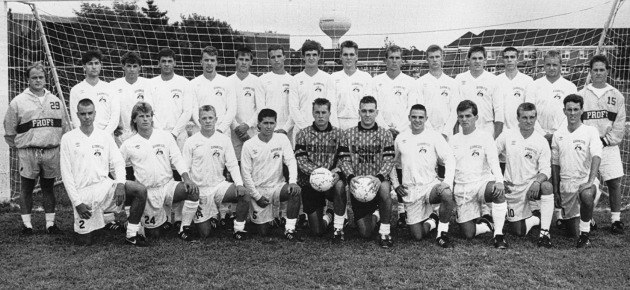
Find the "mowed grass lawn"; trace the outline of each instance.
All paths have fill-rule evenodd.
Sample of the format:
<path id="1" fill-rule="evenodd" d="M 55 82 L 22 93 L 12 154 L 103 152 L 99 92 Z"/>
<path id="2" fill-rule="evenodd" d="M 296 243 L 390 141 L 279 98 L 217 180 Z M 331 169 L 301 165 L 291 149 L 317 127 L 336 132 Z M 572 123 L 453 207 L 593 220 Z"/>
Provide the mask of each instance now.
<path id="1" fill-rule="evenodd" d="M 281 230 L 275 230 L 271 238 L 252 236 L 250 240 L 239 242 L 233 240 L 230 231 L 215 232 L 213 236 L 196 244 L 185 243 L 172 234 L 158 240 L 153 240 L 150 248 L 137 248 L 123 245 L 123 233 L 103 232 L 97 234 L 97 242 L 90 247 L 74 246 L 72 238 L 72 213 L 65 197 L 60 195 L 61 203 L 58 218 L 61 227 L 67 234 L 63 236 L 48 236 L 43 231 L 44 218 L 41 212 L 33 215 L 35 234 L 29 237 L 20 236 L 21 221 L 19 213 L 5 208 L 0 215 L 0 289 L 9 289 L 378 289 L 460 288 L 467 289 L 627 289 L 630 285 L 630 229 L 625 236 L 614 236 L 609 233 L 610 225 L 607 212 L 597 211 L 596 216 L 600 229 L 591 234 L 592 249 L 575 250 L 576 239 L 562 236 L 554 227 L 551 232 L 554 245 L 553 249 L 540 249 L 536 247 L 537 228 L 527 237 L 519 238 L 507 235 L 511 249 L 500 251 L 493 248 L 488 234 L 467 241 L 457 237 L 458 226 L 451 224 L 450 231 L 456 246 L 453 250 L 439 248 L 432 238 L 419 242 L 411 240 L 407 231 L 393 231 L 395 247 L 387 250 L 379 248 L 376 239 L 360 241 L 354 229 L 346 230 L 348 241 L 340 246 L 330 244 L 330 233 L 324 238 L 311 237 L 304 231 L 306 242 L 302 244 L 289 243 L 282 239 Z M 624 212 L 622 216 L 625 223 L 630 226 L 629 212 Z"/>

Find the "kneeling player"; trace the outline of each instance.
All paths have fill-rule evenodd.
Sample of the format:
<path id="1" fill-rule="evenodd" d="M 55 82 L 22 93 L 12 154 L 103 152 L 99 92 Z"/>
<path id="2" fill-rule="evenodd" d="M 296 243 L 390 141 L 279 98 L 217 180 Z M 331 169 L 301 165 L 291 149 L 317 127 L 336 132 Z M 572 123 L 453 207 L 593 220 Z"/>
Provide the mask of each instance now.
<path id="1" fill-rule="evenodd" d="M 578 248 L 590 246 L 589 235 L 596 191 L 596 178 L 601 159 L 602 146 L 597 129 L 583 124 L 581 119 L 584 102 L 582 96 L 571 94 L 564 99 L 564 110 L 567 120 L 567 127 L 563 126 L 554 133 L 552 141 L 552 162 L 554 193 L 556 203 L 561 209 L 562 217 L 571 236 L 579 236 L 577 244 Z"/>
<path id="2" fill-rule="evenodd" d="M 287 201 L 287 216 L 284 235 L 287 240 L 295 242 L 302 242 L 301 238 L 296 235 L 295 229 L 301 201 L 300 188 L 296 183 L 297 179 L 297 165 L 290 141 L 285 134 L 274 133 L 278 113 L 270 109 L 262 109 L 258 115 L 259 134 L 244 143 L 241 156 L 242 176 L 246 188 L 250 190 L 253 199 L 251 203 L 250 214 L 252 222 L 256 224 L 258 233 L 263 236 L 267 235 L 270 227 L 269 222 L 273 221 L 276 214 L 273 210 L 278 210 L 280 202 Z M 287 165 L 289 172 L 289 185 L 284 180 L 282 167 L 283 163 Z"/>
<path id="3" fill-rule="evenodd" d="M 409 118 L 411 125 L 411 131 L 405 131 L 399 134 L 395 141 L 395 159 L 402 164 L 403 184 L 399 184 L 397 176 L 391 178 L 397 194 L 401 196 L 407 210 L 407 224 L 413 237 L 418 240 L 428 235 L 430 231 L 437 227 L 437 234 L 436 243 L 445 248 L 449 247 L 451 243 L 448 237 L 448 229 L 454 203 L 451 187 L 455 170 L 453 154 L 448 144 L 441 134 L 431 129 L 425 128 L 425 124 L 428 120 L 426 108 L 420 104 L 411 106 Z M 439 180 L 435 169 L 438 164 L 438 157 L 445 165 L 445 178 L 443 183 Z M 434 214 L 431 204 L 440 204 L 439 217 Z M 392 170 L 392 175 L 396 175 L 396 170 Z"/>
<path id="4" fill-rule="evenodd" d="M 133 107 L 130 127 L 137 133 L 123 143 L 120 149 L 125 161 L 133 166 L 136 180 L 147 187 L 147 201 L 142 221 L 147 235 L 154 237 L 160 236 L 160 228 L 166 221 L 173 203 L 184 201 L 184 207 L 188 209 L 195 209 L 183 213 L 182 224 L 179 233 L 180 238 L 186 241 L 195 240 L 183 228 L 190 225 L 199 204 L 199 194 L 197 186 L 189 178 L 187 169 L 176 142 L 170 133 L 153 127 L 153 110 L 150 104 L 143 102 L 139 102 Z M 184 182 L 173 181 L 172 163 L 182 177 Z"/>
<path id="5" fill-rule="evenodd" d="M 337 166 L 337 153 L 342 135 L 342 131 L 332 126 L 329 121 L 331 114 L 331 104 L 329 100 L 322 98 L 317 98 L 312 105 L 312 112 L 314 120 L 312 126 L 302 129 L 297 135 L 295 154 L 298 166 L 298 184 L 303 188 L 301 192 L 304 212 L 308 215 L 309 223 L 312 232 L 316 235 L 320 236 L 324 234 L 334 215 L 334 223 L 335 231 L 333 235 L 333 242 L 345 241 L 343 229 L 347 199 L 344 180 L 340 177 L 341 171 Z M 331 170 L 335 176 L 333 187 L 326 192 L 318 192 L 312 188 L 309 181 L 312 171 L 321 167 Z M 330 210 L 324 217 L 323 209 L 326 205 L 326 199 L 333 201 L 334 211 Z"/>
<path id="6" fill-rule="evenodd" d="M 93 102 L 89 98 L 78 101 L 77 110 L 77 116 L 80 122 L 80 127 L 69 132 L 62 137 L 60 150 L 61 158 L 61 172 L 65 188 L 74 208 L 74 229 L 78 235 L 78 242 L 82 244 L 91 244 L 92 240 L 91 232 L 105 226 L 103 212 L 112 212 L 122 206 L 126 198 L 131 200 L 131 206 L 126 235 L 126 243 L 137 246 L 148 246 L 143 236 L 137 235 L 140 225 L 140 220 L 145 207 L 147 192 L 145 187 L 137 182 L 125 181 L 125 164 L 111 135 L 93 126 L 96 114 Z M 107 177 L 112 167 L 116 175 L 116 181 Z"/>
<path id="7" fill-rule="evenodd" d="M 504 131 L 496 140 L 498 154 L 506 155 L 506 168 L 505 172 L 506 188 L 505 195 L 508 209 L 507 214 L 507 225 L 515 235 L 522 236 L 526 235 L 533 226 L 540 225 L 541 228 L 537 246 L 550 248 L 552 246 L 549 232 L 549 228 L 554 211 L 553 196 L 553 188 L 548 179 L 551 173 L 551 154 L 546 138 L 534 130 L 537 117 L 537 113 L 535 105 L 531 103 L 521 103 L 517 109 L 518 128 L 514 128 Z M 530 208 L 530 200 L 540 200 L 542 210 L 533 212 Z"/>
<path id="8" fill-rule="evenodd" d="M 383 248 L 389 248 L 393 246 L 393 240 L 390 235 L 390 223 L 392 203 L 390 194 L 391 184 L 384 178 L 388 177 L 394 165 L 394 146 L 391 134 L 389 130 L 378 125 L 375 121 L 378 114 L 377 101 L 371 96 L 365 96 L 360 100 L 359 109 L 360 121 L 357 126 L 347 129 L 344 134 L 339 151 L 342 171 L 347 177 L 351 193 L 355 191 L 357 186 L 356 181 L 360 178 L 368 178 L 372 180 L 370 184 L 377 192 L 375 198 L 369 202 L 360 202 L 351 194 L 351 201 L 355 222 L 358 227 L 359 235 L 364 238 L 370 238 L 380 217 L 381 223 L 379 231 L 380 236 L 379 245 Z"/>
<path id="9" fill-rule="evenodd" d="M 458 123 L 463 130 L 451 138 L 449 142 L 454 153 L 456 162 L 454 179 L 455 183 L 453 191 L 457 209 L 457 221 L 464 236 L 470 238 L 494 230 L 494 247 L 504 249 L 508 246 L 502 231 L 507 210 L 504 193 L 503 177 L 501 173 L 496 146 L 492 135 L 484 131 L 475 129 L 478 116 L 477 105 L 468 99 L 459 103 L 456 110 Z M 492 216 L 494 223 L 485 218 L 480 218 L 482 205 L 486 202 L 492 202 Z"/>
<path id="10" fill-rule="evenodd" d="M 236 212 L 236 220 L 234 224 L 234 239 L 241 240 L 248 238 L 244 229 L 245 225 L 245 220 L 249 211 L 250 197 L 248 190 L 244 187 L 233 146 L 230 138 L 223 134 L 216 134 L 215 126 L 217 121 L 215 107 L 208 105 L 199 107 L 199 117 L 200 131 L 187 139 L 183 149 L 183 156 L 192 181 L 199 186 L 199 209 L 191 203 L 186 203 L 182 211 L 183 213 L 196 212 L 194 221 L 202 237 L 208 237 L 212 228 L 210 219 L 218 214 L 218 205 L 230 203 L 237 203 Z M 223 174 L 226 165 L 235 184 L 227 182 Z M 188 232 L 190 223 L 186 225 L 182 224 L 182 232 Z"/>

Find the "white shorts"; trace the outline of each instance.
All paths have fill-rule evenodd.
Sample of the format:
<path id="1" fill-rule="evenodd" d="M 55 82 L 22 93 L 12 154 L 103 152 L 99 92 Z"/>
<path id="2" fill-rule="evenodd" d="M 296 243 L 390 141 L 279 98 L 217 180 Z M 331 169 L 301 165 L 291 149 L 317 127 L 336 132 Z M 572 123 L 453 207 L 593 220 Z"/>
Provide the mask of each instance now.
<path id="1" fill-rule="evenodd" d="M 462 184 L 455 184 L 453 192 L 455 198 L 456 208 L 457 223 L 464 223 L 480 217 L 482 205 L 485 204 L 485 191 L 487 184 L 494 180 L 484 180 L 486 181 L 473 182 Z"/>
<path id="2" fill-rule="evenodd" d="M 79 234 L 87 234 L 93 231 L 103 228 L 105 225 L 103 213 L 118 210 L 115 199 L 115 191 L 117 184 L 114 180 L 108 178 L 98 183 L 78 190 L 79 196 L 79 204 L 83 203 L 91 207 L 91 218 L 82 220 L 74 207 L 74 231 Z"/>
<path id="3" fill-rule="evenodd" d="M 251 198 L 250 214 L 250 218 L 253 223 L 258 224 L 263 224 L 268 222 L 273 221 L 275 216 L 278 216 L 278 212 L 280 208 L 280 194 L 282 189 L 286 183 L 283 182 L 275 186 L 269 187 L 260 187 L 256 188 L 260 193 L 270 201 L 270 204 L 263 208 L 259 207 L 255 200 Z"/>
<path id="4" fill-rule="evenodd" d="M 527 198 L 527 194 L 531 185 L 533 184 L 534 180 L 520 185 L 515 185 L 509 186 L 510 194 L 506 191 L 505 195 L 507 206 L 507 221 L 514 222 L 522 220 L 528 218 L 532 216 L 532 212 L 529 199 Z"/>
<path id="5" fill-rule="evenodd" d="M 433 207 L 430 203 L 430 195 L 433 189 L 440 181 L 436 179 L 435 181 L 428 184 L 424 185 L 409 186 L 407 189 L 408 195 L 402 198 L 405 204 L 405 208 L 407 212 L 407 224 L 415 224 L 423 221 L 429 218 L 429 217 L 433 211 Z"/>
<path id="6" fill-rule="evenodd" d="M 588 181 L 588 176 L 582 179 L 568 179 L 560 181 L 561 210 L 561 219 L 569 219 L 577 217 L 580 217 L 580 206 L 581 202 L 578 191 L 579 185 Z M 596 178 L 594 184 L 597 188 L 599 182 Z"/>
<path id="7" fill-rule="evenodd" d="M 624 175 L 623 166 L 620 154 L 620 150 L 618 146 L 607 146 L 602 149 L 601 163 L 600 164 L 599 172 L 601 175 L 603 181 L 606 181 L 621 177 Z"/>
<path id="8" fill-rule="evenodd" d="M 213 187 L 199 187 L 200 194 L 199 195 L 199 206 L 196 214 L 194 220 L 194 222 L 198 224 L 204 222 L 208 220 L 214 216 L 216 217 L 219 212 L 218 208 L 222 203 L 225 194 L 232 184 L 231 182 L 223 181 L 217 185 Z"/>
<path id="9" fill-rule="evenodd" d="M 150 229 L 160 227 L 163 223 L 167 221 L 167 215 L 171 214 L 171 210 L 175 190 L 179 182 L 172 180 L 160 187 L 147 188 L 147 201 L 144 212 L 143 217 L 141 221 L 143 226 Z"/>

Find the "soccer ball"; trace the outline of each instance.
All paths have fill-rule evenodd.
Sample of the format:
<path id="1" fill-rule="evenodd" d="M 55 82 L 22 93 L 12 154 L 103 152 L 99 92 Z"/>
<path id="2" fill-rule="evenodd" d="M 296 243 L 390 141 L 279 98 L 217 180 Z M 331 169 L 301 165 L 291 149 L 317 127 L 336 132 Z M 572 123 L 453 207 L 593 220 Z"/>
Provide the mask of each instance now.
<path id="1" fill-rule="evenodd" d="M 329 190 L 333 185 L 334 176 L 328 169 L 324 168 L 318 168 L 311 173 L 310 180 L 311 187 L 317 191 L 321 192 L 325 192 Z"/>
<path id="2" fill-rule="evenodd" d="M 362 177 L 362 178 L 357 179 L 358 184 L 356 185 L 355 189 L 352 193 L 353 195 L 358 201 L 363 202 L 369 202 L 373 200 L 375 198 L 377 190 L 369 186 L 371 179 L 366 177 Z"/>

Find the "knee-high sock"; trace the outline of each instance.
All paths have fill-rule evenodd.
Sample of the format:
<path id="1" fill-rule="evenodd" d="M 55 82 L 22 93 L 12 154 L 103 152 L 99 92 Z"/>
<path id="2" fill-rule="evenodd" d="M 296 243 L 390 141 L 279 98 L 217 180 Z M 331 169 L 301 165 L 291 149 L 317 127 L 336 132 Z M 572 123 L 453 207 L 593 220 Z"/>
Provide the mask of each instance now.
<path id="1" fill-rule="evenodd" d="M 180 228 L 180 231 L 183 231 L 184 227 L 190 226 L 194 218 L 199 205 L 199 201 L 191 201 L 187 200 L 183 203 L 182 212 L 181 210 L 182 216 L 182 220 Z"/>
<path id="2" fill-rule="evenodd" d="M 492 203 L 492 215 L 494 222 L 495 229 L 494 231 L 494 235 L 503 235 L 503 228 L 507 211 L 507 205 L 506 201 L 501 203 Z"/>
<path id="3" fill-rule="evenodd" d="M 526 219 L 525 220 L 526 231 L 525 234 L 529 233 L 532 227 L 537 226 L 535 225 L 540 225 L 540 219 L 536 216 L 532 216 Z"/>
<path id="4" fill-rule="evenodd" d="M 553 215 L 554 211 L 554 196 L 552 195 L 542 195 L 540 200 L 541 218 L 541 229 L 544 230 L 549 230 Z"/>
<path id="5" fill-rule="evenodd" d="M 182 221 L 183 217 L 182 212 L 184 204 L 184 202 L 180 202 L 173 204 L 172 210 L 174 214 L 174 220 L 175 222 L 180 221 Z"/>

